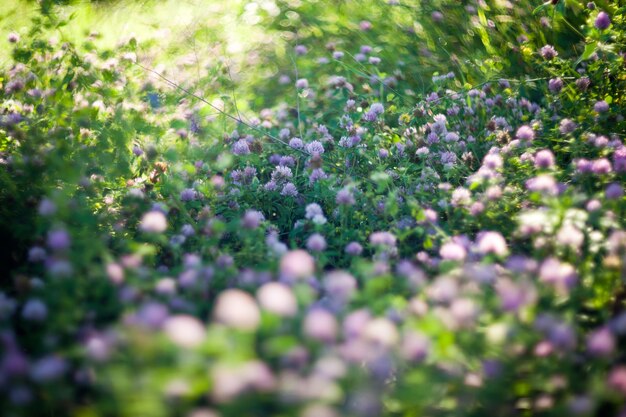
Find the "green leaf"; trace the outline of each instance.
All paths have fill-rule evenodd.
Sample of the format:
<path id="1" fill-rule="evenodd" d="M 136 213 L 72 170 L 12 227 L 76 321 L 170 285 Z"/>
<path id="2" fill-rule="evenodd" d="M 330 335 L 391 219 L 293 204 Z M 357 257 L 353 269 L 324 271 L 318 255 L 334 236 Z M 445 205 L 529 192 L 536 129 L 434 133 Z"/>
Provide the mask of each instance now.
<path id="1" fill-rule="evenodd" d="M 470 191 L 473 191 L 480 187 L 481 183 L 479 182 L 472 182 L 469 187 Z"/>
<path id="2" fill-rule="evenodd" d="M 547 7 L 551 5 L 551 2 L 549 1 L 545 3 L 544 3 L 533 10 L 532 14 L 535 15 L 537 14 Z"/>
<path id="3" fill-rule="evenodd" d="M 557 4 L 555 8 L 556 12 L 561 13 L 559 14 L 564 15 L 566 10 L 565 7 L 566 7 L 565 2 L 562 1 L 558 3 Z"/>
<path id="4" fill-rule="evenodd" d="M 583 53 L 580 58 L 576 61 L 576 65 L 583 61 L 588 59 L 595 53 L 597 49 L 597 45 L 596 43 L 592 43 L 585 46 L 585 49 Z"/>
<path id="5" fill-rule="evenodd" d="M 68 71 L 63 79 L 61 84 L 64 85 L 66 85 L 70 83 L 70 82 L 74 77 L 74 72 L 70 70 L 68 70 Z"/>
<path id="6" fill-rule="evenodd" d="M 479 18 L 479 20 L 482 26 L 487 26 L 488 22 L 487 23 L 487 19 L 482 9 L 480 7 L 477 11 Z"/>

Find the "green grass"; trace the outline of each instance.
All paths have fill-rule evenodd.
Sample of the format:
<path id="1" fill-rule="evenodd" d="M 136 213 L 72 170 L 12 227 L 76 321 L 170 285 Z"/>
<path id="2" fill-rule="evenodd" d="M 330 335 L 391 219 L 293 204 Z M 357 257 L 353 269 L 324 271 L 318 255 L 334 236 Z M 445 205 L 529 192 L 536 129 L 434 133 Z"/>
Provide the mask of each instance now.
<path id="1" fill-rule="evenodd" d="M 254 25 L 241 25 L 245 22 L 254 23 L 254 13 L 244 7 L 242 1 L 163 0 L 163 1 L 113 2 L 100 2 L 79 1 L 60 10 L 64 17 L 71 17 L 68 24 L 50 35 L 59 39 L 64 39 L 75 42 L 80 41 L 93 32 L 99 34 L 94 43 L 98 49 L 115 48 L 118 43 L 126 40 L 131 36 L 142 42 L 153 42 L 160 45 L 153 53 L 162 52 L 165 57 L 181 58 L 189 54 L 202 54 L 207 51 L 206 46 L 202 41 L 219 41 L 225 52 L 234 55 L 243 53 L 255 39 L 259 39 L 259 33 L 254 33 Z M 0 32 L 5 40 L 10 31 L 24 34 L 28 29 L 31 18 L 37 14 L 38 7 L 35 2 L 20 0 L 14 2 L 0 2 Z M 0 48 L 0 62 L 5 66 L 9 61 L 9 48 Z"/>

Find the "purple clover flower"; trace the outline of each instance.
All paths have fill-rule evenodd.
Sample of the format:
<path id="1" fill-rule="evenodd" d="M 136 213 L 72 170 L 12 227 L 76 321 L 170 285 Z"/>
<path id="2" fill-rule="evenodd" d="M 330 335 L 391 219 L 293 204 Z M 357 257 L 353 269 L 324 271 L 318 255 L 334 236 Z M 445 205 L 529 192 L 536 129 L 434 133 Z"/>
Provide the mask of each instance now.
<path id="1" fill-rule="evenodd" d="M 524 125 L 517 129 L 516 136 L 519 140 L 530 141 L 534 140 L 535 136 L 535 132 L 534 131 L 531 127 L 527 125 Z"/>
<path id="2" fill-rule="evenodd" d="M 295 197 L 298 195 L 298 191 L 296 186 L 292 183 L 288 181 L 283 187 L 281 191 L 281 195 L 286 196 Z"/>
<path id="3" fill-rule="evenodd" d="M 396 236 L 389 232 L 379 231 L 380 232 L 375 232 L 371 234 L 369 238 L 370 244 L 376 246 L 380 246 L 395 247 L 397 239 Z"/>
<path id="4" fill-rule="evenodd" d="M 32 321 L 36 321 L 40 322 L 45 320 L 47 318 L 48 312 L 47 306 L 39 299 L 31 299 L 26 302 L 22 311 L 22 316 L 25 320 Z"/>
<path id="5" fill-rule="evenodd" d="M 302 149 L 304 146 L 303 140 L 297 137 L 293 137 L 289 142 L 289 146 L 294 149 Z"/>
<path id="6" fill-rule="evenodd" d="M 242 221 L 242 226 L 247 229 L 254 229 L 258 228 L 261 222 L 265 220 L 264 215 L 260 211 L 254 210 L 247 210 L 244 215 Z"/>
<path id="7" fill-rule="evenodd" d="M 350 206 L 355 204 L 356 202 L 355 198 L 351 190 L 344 188 L 337 193 L 336 198 L 336 203 L 339 205 Z"/>
<path id="8" fill-rule="evenodd" d="M 598 101 L 594 104 L 594 111 L 598 113 L 604 113 L 608 111 L 609 109 L 609 105 L 606 101 L 602 100 Z"/>
<path id="9" fill-rule="evenodd" d="M 540 53 L 543 58 L 549 61 L 553 59 L 558 56 L 558 53 L 554 47 L 550 45 L 545 45 L 540 49 Z"/>
<path id="10" fill-rule="evenodd" d="M 324 148 L 321 142 L 317 141 L 312 141 L 306 145 L 306 150 L 309 154 L 314 155 L 320 155 L 324 153 Z"/>
<path id="11" fill-rule="evenodd" d="M 62 251 L 68 249 L 71 243 L 70 235 L 64 230 L 60 229 L 58 230 L 53 230 L 48 233 L 47 242 L 48 247 L 55 251 Z"/>
<path id="12" fill-rule="evenodd" d="M 250 150 L 249 145 L 247 141 L 243 139 L 241 139 L 237 141 L 232 145 L 232 152 L 236 155 L 246 155 L 250 154 Z"/>
<path id="13" fill-rule="evenodd" d="M 555 163 L 555 159 L 554 154 L 549 150 L 545 149 L 537 152 L 535 156 L 535 168 L 545 169 L 552 168 Z"/>
<path id="14" fill-rule="evenodd" d="M 561 134 L 565 135 L 571 133 L 577 128 L 577 124 L 573 121 L 570 119 L 565 118 L 561 121 L 559 125 L 559 130 Z"/>
<path id="15" fill-rule="evenodd" d="M 594 25 L 597 29 L 602 30 L 606 30 L 611 25 L 611 21 L 609 16 L 606 12 L 602 11 L 601 11 L 597 16 L 595 20 Z"/>
<path id="16" fill-rule="evenodd" d="M 622 186 L 618 183 L 615 182 L 608 185 L 605 191 L 606 198 L 610 200 L 614 200 L 623 197 L 624 193 Z"/>
<path id="17" fill-rule="evenodd" d="M 192 188 L 188 188 L 181 191 L 180 196 L 180 200 L 184 202 L 192 201 L 196 199 L 197 197 L 197 191 Z"/>
<path id="18" fill-rule="evenodd" d="M 317 168 L 313 170 L 309 176 L 309 180 L 310 184 L 313 184 L 318 181 L 322 179 L 326 179 L 328 177 L 326 173 L 320 168 Z"/>
<path id="19" fill-rule="evenodd" d="M 586 76 L 580 78 L 575 81 L 576 85 L 579 91 L 583 92 L 587 90 L 591 84 L 591 80 L 587 77 Z"/>
<path id="20" fill-rule="evenodd" d="M 327 246 L 327 244 L 325 239 L 320 233 L 316 233 L 312 235 L 307 239 L 307 247 L 310 251 L 315 252 L 321 252 L 325 250 Z"/>
<path id="21" fill-rule="evenodd" d="M 557 78 L 550 79 L 548 83 L 548 87 L 551 92 L 556 93 L 560 92 L 562 89 L 564 84 L 562 79 L 557 77 Z"/>
<path id="22" fill-rule="evenodd" d="M 346 244 L 345 251 L 346 253 L 353 256 L 357 256 L 361 254 L 363 250 L 363 249 L 362 245 L 357 242 L 352 241 L 347 246 Z"/>
<path id="23" fill-rule="evenodd" d="M 277 184 L 281 184 L 286 181 L 290 180 L 293 176 L 293 174 L 290 168 L 285 166 L 277 166 L 274 170 L 271 175 L 271 180 Z"/>

